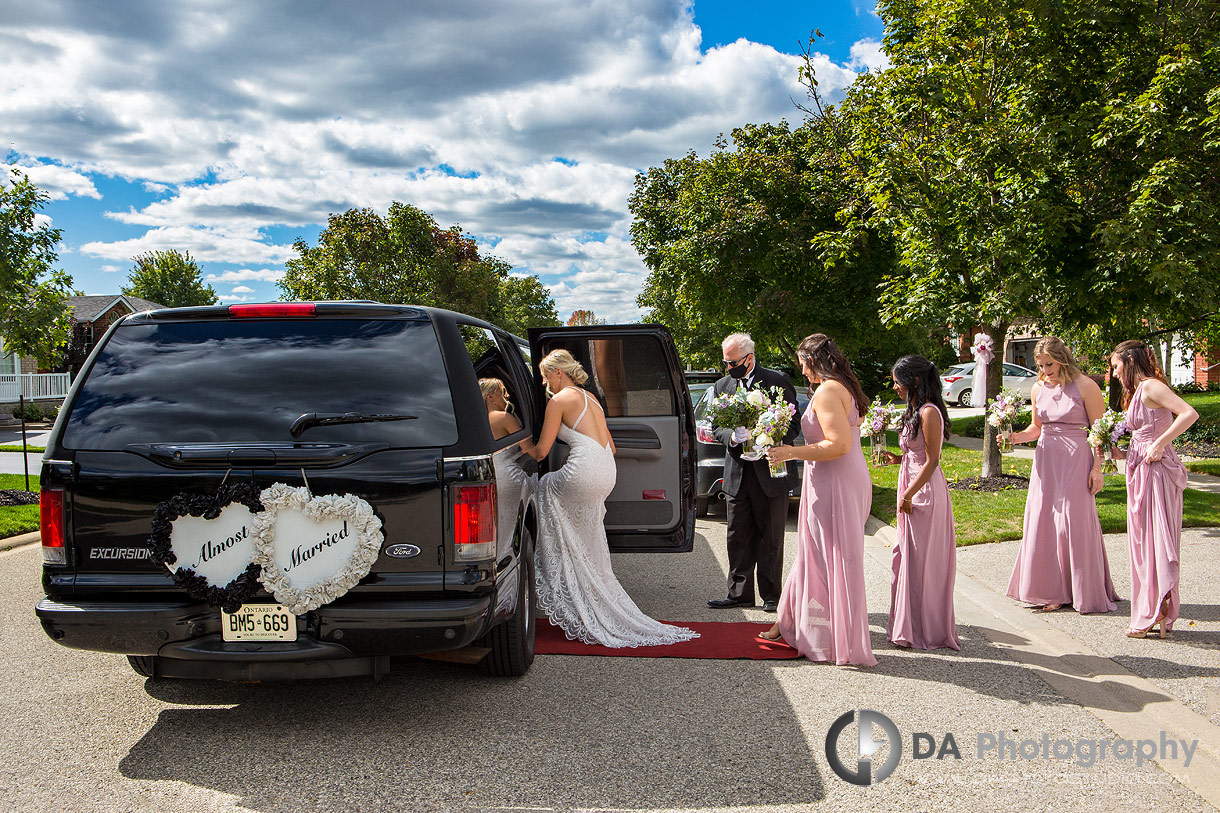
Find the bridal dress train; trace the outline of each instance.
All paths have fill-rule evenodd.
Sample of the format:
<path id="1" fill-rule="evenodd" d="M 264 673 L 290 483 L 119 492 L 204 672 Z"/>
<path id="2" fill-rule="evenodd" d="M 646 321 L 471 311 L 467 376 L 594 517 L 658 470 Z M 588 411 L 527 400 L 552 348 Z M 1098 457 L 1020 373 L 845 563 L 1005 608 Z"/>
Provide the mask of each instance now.
<path id="1" fill-rule="evenodd" d="M 667 645 L 699 637 L 695 631 L 658 622 L 641 612 L 613 574 L 604 524 L 605 501 L 616 483 L 616 468 L 609 444 L 602 446 L 594 439 L 562 424 L 557 435 L 571 448 L 567 460 L 559 469 L 543 476 L 539 483 L 540 528 L 536 554 L 537 592 L 540 609 L 573 640 L 615 648 Z M 585 408 L 573 426 L 579 426 L 592 396 L 581 390 L 586 397 Z"/>

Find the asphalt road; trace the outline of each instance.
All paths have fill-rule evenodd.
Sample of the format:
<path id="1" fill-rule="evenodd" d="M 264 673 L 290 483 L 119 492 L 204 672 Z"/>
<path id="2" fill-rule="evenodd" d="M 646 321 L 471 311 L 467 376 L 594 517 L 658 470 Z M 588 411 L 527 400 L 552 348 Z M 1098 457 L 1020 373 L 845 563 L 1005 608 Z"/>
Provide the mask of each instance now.
<path id="1" fill-rule="evenodd" d="M 859 669 L 795 661 L 732 661 L 541 656 L 521 679 L 490 679 L 470 667 L 404 657 L 384 680 L 352 679 L 282 684 L 239 684 L 146 680 L 132 673 L 121 656 L 67 650 L 45 638 L 31 611 L 40 594 L 37 545 L 0 554 L 0 646 L 6 667 L 0 699 L 0 811 L 125 811 L 538 810 L 566 809 L 931 810 L 1205 810 L 1213 809 L 1189 785 L 1216 801 L 1220 790 L 1205 772 L 1220 772 L 1220 589 L 1211 576 L 1220 534 L 1195 531 L 1183 551 L 1183 620 L 1171 641 L 1131 641 L 1122 636 L 1127 607 L 1110 616 L 1034 615 L 1001 596 L 1015 545 L 980 546 L 960 551 L 957 606 L 963 650 L 927 653 L 896 650 L 883 640 L 890 585 L 885 531 L 870 539 L 866 557 L 868 600 L 878 667 Z M 693 554 L 615 556 L 616 572 L 644 610 L 661 619 L 766 621 L 761 610 L 710 611 L 704 601 L 724 594 L 724 521 L 703 521 Z M 1107 759 L 1088 766 L 1070 760 L 976 757 L 979 733 L 1034 740 L 1135 738 L 1163 726 L 1202 738 L 1192 765 Z M 830 723 L 852 709 L 875 709 L 891 717 L 901 732 L 902 759 L 891 777 L 868 788 L 849 784 L 830 771 L 824 750 Z M 915 732 L 929 732 L 940 745 L 951 732 L 963 759 L 911 759 L 911 739 Z M 1116 584 L 1125 596 L 1128 582 L 1122 536 L 1108 539 Z M 857 759 L 854 734 L 839 741 L 839 752 L 850 767 Z M 796 545 L 790 522 L 788 567 Z"/>

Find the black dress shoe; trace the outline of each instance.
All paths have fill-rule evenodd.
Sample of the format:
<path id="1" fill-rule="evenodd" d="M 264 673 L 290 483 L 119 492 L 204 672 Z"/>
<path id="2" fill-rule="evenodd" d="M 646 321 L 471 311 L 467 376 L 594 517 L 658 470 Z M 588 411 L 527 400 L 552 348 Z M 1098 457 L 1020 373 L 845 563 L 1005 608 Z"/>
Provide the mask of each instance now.
<path id="1" fill-rule="evenodd" d="M 763 606 L 763 611 L 769 613 L 773 613 L 777 612 L 778 607 L 778 603 L 775 601 L 766 601 Z"/>
<path id="2" fill-rule="evenodd" d="M 749 607 L 754 607 L 754 600 L 736 599 L 727 597 L 722 599 L 713 599 L 708 601 L 707 605 L 712 608 L 722 609 L 742 606 Z"/>

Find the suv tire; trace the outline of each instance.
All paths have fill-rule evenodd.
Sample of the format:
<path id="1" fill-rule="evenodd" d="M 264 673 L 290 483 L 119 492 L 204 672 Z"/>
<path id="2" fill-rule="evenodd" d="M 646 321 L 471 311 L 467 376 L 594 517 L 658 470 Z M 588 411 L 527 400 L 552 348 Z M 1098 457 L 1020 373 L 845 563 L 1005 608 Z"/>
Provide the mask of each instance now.
<path id="1" fill-rule="evenodd" d="M 536 600 L 534 574 L 534 553 L 532 539 L 527 536 L 524 540 L 519 566 L 521 576 L 518 591 L 517 605 L 513 616 L 487 633 L 480 643 L 491 650 L 480 662 L 480 666 L 486 674 L 497 676 L 522 676 L 528 670 L 534 659 L 536 627 Z"/>
<path id="2" fill-rule="evenodd" d="M 709 497 L 696 497 L 696 509 L 695 516 L 699 518 L 705 517 L 708 515 L 710 499 Z"/>
<path id="3" fill-rule="evenodd" d="M 155 668 L 157 660 L 157 656 L 138 656 L 128 655 L 127 659 L 132 669 L 139 675 L 143 677 L 151 678 L 155 678 Z"/>
<path id="4" fill-rule="evenodd" d="M 965 388 L 960 392 L 957 400 L 958 406 L 965 407 L 970 406 L 970 400 L 972 393 L 972 388 Z"/>

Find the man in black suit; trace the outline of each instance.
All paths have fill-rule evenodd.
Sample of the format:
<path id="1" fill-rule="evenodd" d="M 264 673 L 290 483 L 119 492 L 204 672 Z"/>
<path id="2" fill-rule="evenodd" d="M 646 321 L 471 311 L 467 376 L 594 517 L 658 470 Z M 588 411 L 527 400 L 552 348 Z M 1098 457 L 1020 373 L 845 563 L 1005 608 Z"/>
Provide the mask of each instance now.
<path id="1" fill-rule="evenodd" d="M 726 494 L 728 555 L 730 567 L 727 598 L 708 600 L 709 607 L 724 608 L 755 605 L 755 569 L 757 573 L 758 592 L 767 612 L 776 612 L 782 586 L 783 543 L 790 486 L 789 477 L 775 478 L 770 476 L 766 459 L 755 461 L 742 460 L 748 438 L 745 428 L 715 428 L 714 435 L 726 448 L 723 485 Z M 761 367 L 755 363 L 754 343 L 747 333 L 735 333 L 725 338 L 722 344 L 722 358 L 728 375 L 715 382 L 714 394 L 732 393 L 741 388 L 780 388 L 786 400 L 796 406 L 796 393 L 790 378 L 782 372 Z M 782 442 L 790 445 L 800 431 L 799 416 L 794 417 Z"/>

